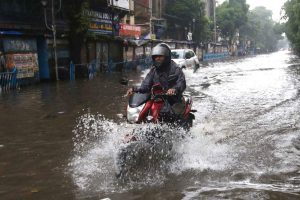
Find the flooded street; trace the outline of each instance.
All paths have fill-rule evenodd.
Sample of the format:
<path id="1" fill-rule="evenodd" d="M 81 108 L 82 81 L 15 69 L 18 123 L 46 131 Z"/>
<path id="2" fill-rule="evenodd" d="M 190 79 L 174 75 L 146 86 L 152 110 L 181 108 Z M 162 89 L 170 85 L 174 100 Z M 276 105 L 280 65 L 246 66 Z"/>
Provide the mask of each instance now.
<path id="1" fill-rule="evenodd" d="M 173 159 L 163 166 L 163 170 L 146 169 L 146 173 L 121 183 L 115 176 L 115 168 L 116 156 L 125 134 L 138 127 L 142 128 L 146 126 L 150 129 L 156 130 L 154 125 L 127 125 L 125 118 L 120 118 L 120 114 L 125 114 L 127 99 L 122 97 L 128 88 L 119 83 L 123 74 L 103 74 L 92 80 L 77 80 L 73 82 L 45 83 L 39 85 L 27 87 L 23 90 L 0 95 L 0 199 L 7 199 L 142 199 L 300 199 L 300 59 L 288 52 L 283 51 L 267 55 L 261 55 L 231 61 L 212 63 L 200 69 L 195 73 L 191 70 L 185 70 L 187 85 L 187 92 L 191 94 L 194 101 L 193 108 L 198 110 L 194 124 L 187 137 L 173 144 Z M 129 85 L 140 83 L 141 73 L 126 73 L 130 80 Z M 162 126 L 166 131 L 173 132 L 184 131 Z"/>

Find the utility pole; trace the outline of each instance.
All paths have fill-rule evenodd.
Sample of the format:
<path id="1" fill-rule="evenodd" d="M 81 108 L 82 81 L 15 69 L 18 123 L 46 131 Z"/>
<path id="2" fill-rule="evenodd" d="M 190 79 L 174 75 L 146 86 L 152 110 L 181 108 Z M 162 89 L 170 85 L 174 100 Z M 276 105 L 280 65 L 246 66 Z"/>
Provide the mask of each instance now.
<path id="1" fill-rule="evenodd" d="M 51 0 L 51 19 L 52 23 L 51 26 L 48 25 L 47 20 L 46 5 L 47 7 L 48 1 L 46 0 L 41 0 L 41 3 L 44 8 L 44 16 L 46 28 L 52 31 L 53 35 L 53 50 L 54 54 L 55 70 L 55 74 L 57 82 L 59 80 L 58 71 L 57 51 L 56 31 L 56 24 L 55 15 L 60 11 L 61 7 L 61 0 L 59 0 L 59 9 L 55 12 L 54 0 Z"/>
<path id="2" fill-rule="evenodd" d="M 150 16 L 150 21 L 149 25 L 150 31 L 149 30 L 150 38 L 151 40 L 152 38 L 152 0 L 149 0 L 149 4 Z"/>
<path id="3" fill-rule="evenodd" d="M 195 25 L 196 19 L 194 18 L 192 20 L 193 24 L 193 28 L 192 35 L 194 39 L 195 34 L 196 36 L 195 31 Z"/>
<path id="4" fill-rule="evenodd" d="M 216 0 L 213 0 L 213 7 L 214 21 L 214 43 L 218 42 L 217 41 L 216 25 Z"/>
<path id="5" fill-rule="evenodd" d="M 114 38 L 115 33 L 114 26 L 114 0 L 111 0 L 112 12 L 112 35 Z"/>
<path id="6" fill-rule="evenodd" d="M 56 26 L 55 17 L 54 4 L 54 0 L 52 0 L 51 8 L 52 16 L 52 24 L 53 40 L 53 46 L 54 52 L 55 66 L 55 70 L 56 78 L 57 82 L 59 80 L 58 69 L 57 52 L 56 34 Z"/>

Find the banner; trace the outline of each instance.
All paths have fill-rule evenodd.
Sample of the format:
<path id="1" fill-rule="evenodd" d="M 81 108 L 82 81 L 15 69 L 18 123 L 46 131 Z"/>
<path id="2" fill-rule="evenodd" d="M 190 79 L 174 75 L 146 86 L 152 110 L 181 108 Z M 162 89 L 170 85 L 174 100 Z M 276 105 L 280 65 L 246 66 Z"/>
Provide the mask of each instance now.
<path id="1" fill-rule="evenodd" d="M 33 77 L 38 73 L 39 69 L 38 64 L 37 53 L 27 53 L 23 54 L 7 54 L 6 57 L 6 67 L 10 70 L 12 70 L 14 66 L 15 67 L 18 69 L 17 78 L 28 78 Z"/>
<path id="2" fill-rule="evenodd" d="M 141 27 L 139 26 L 137 26 L 125 24 L 120 23 L 120 28 L 119 35 L 121 36 L 132 37 L 139 38 L 141 35 Z"/>

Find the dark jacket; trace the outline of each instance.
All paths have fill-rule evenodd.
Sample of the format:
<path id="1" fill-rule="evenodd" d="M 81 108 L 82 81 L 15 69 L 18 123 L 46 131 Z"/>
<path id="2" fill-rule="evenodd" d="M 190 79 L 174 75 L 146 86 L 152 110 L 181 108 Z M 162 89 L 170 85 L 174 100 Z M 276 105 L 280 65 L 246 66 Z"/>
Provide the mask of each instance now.
<path id="1" fill-rule="evenodd" d="M 146 93 L 150 92 L 153 85 L 158 83 L 162 86 L 164 90 L 167 90 L 172 88 L 176 89 L 177 96 L 181 96 L 184 91 L 186 87 L 185 75 L 183 73 L 181 68 L 177 66 L 177 65 L 174 61 L 170 61 L 170 64 L 169 64 L 161 69 L 157 69 L 157 68 L 153 66 L 150 71 L 146 76 L 140 87 L 134 88 L 134 92 Z"/>

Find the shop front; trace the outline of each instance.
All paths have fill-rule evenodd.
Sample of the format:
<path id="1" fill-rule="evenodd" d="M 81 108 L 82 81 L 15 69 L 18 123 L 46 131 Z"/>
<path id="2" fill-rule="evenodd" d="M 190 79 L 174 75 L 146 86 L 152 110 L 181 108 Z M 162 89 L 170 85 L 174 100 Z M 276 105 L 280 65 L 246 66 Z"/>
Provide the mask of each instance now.
<path id="1" fill-rule="evenodd" d="M 56 40 L 56 45 L 57 61 L 59 80 L 64 80 L 69 79 L 69 69 L 71 60 L 70 58 L 70 54 L 69 41 L 66 39 L 61 38 Z M 49 74 L 50 78 L 54 80 L 55 78 L 55 61 L 54 57 L 53 40 L 52 38 L 48 38 L 47 40 L 46 38 L 47 52 L 47 64 L 49 67 Z"/>
<path id="2" fill-rule="evenodd" d="M 118 62 L 123 61 L 123 56 L 122 52 L 123 46 L 123 42 L 115 37 L 119 35 L 120 28 L 118 15 L 112 15 L 112 13 L 105 11 L 95 11 L 91 10 L 86 12 L 86 15 L 90 17 L 91 20 L 88 31 L 94 35 L 94 37 L 87 40 L 84 50 L 83 48 L 81 54 L 81 59 L 82 63 L 91 64 L 95 64 L 96 70 L 105 71 L 108 69 L 110 61 L 115 63 Z"/>
<path id="3" fill-rule="evenodd" d="M 139 42 L 134 42 L 137 41 L 141 36 L 141 32 L 142 30 L 140 26 L 131 25 L 127 24 L 120 23 L 120 29 L 119 34 L 124 40 L 124 48 L 123 50 L 124 60 L 128 61 L 132 61 L 138 58 L 140 58 L 144 56 L 145 54 L 145 50 L 144 46 L 140 45 L 139 46 Z"/>
<path id="4" fill-rule="evenodd" d="M 1 44 L 5 62 L 3 71 L 12 71 L 15 67 L 17 70 L 17 78 L 24 81 L 29 80 L 34 82 L 39 81 L 39 67 L 38 63 L 37 42 L 35 38 L 5 37 L 0 40 Z"/>

